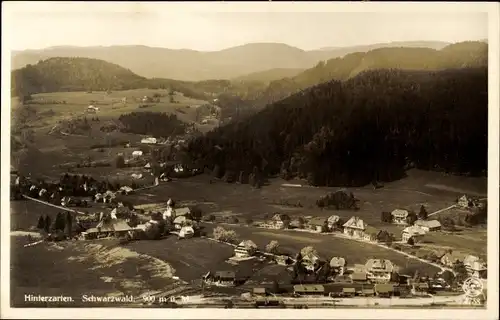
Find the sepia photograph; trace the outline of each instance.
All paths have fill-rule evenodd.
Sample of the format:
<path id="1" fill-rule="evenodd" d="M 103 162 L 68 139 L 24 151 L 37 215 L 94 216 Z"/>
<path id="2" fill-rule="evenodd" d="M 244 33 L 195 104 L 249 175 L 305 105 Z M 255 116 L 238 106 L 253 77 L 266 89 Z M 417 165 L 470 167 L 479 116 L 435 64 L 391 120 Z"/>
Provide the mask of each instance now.
<path id="1" fill-rule="evenodd" d="M 499 195 L 498 128 L 498 3 L 460 3 L 218 2 L 16 2 L 2 2 L 2 231 L 1 318 L 133 318 L 371 318 L 498 319 L 498 199 Z"/>

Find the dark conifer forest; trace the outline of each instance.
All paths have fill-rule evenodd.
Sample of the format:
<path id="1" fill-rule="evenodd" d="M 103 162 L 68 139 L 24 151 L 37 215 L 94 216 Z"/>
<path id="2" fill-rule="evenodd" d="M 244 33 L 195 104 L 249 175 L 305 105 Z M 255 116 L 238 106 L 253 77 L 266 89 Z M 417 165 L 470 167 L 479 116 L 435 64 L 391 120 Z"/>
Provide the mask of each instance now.
<path id="1" fill-rule="evenodd" d="M 178 135 L 185 133 L 186 128 L 186 124 L 178 119 L 176 115 L 172 114 L 153 112 L 131 112 L 133 113 L 124 114 L 119 117 L 119 121 L 124 125 L 123 131 L 136 134 L 147 135 L 151 135 L 155 137 L 166 137 Z"/>
<path id="2" fill-rule="evenodd" d="M 271 105 L 254 115 L 219 128 L 193 141 L 188 148 L 192 158 L 204 162 L 205 166 L 212 169 L 216 166 L 223 170 L 251 172 L 255 166 L 265 175 L 283 174 L 287 178 L 305 178 L 311 185 L 348 186 L 365 185 L 373 181 L 389 181 L 401 178 L 408 167 L 471 175 L 484 175 L 487 167 L 488 81 L 486 68 L 465 68 L 440 71 L 407 71 L 388 69 L 366 71 L 344 82 L 332 81 L 317 85 Z"/>

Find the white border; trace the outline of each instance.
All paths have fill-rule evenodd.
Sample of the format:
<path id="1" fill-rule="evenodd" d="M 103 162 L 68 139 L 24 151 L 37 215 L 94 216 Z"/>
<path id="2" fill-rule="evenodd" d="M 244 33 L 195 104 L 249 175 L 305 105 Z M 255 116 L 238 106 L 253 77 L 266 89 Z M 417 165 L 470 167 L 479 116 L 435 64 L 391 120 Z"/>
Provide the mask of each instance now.
<path id="1" fill-rule="evenodd" d="M 248 2 L 236 3 L 232 2 L 146 3 L 131 2 L 123 3 L 98 2 L 94 3 L 82 2 L 2 2 L 2 106 L 1 129 L 1 173 L 3 184 L 1 191 L 1 295 L 0 318 L 48 318 L 57 319 L 77 317 L 90 319 L 99 318 L 166 318 L 179 319 L 198 318 L 203 319 L 235 318 L 239 319 L 250 318 L 279 318 L 290 319 L 297 318 L 308 319 L 329 318 L 358 319 L 362 318 L 379 319 L 399 318 L 404 319 L 498 319 L 498 260 L 499 132 L 499 7 L 499 3 L 461 2 L 450 3 L 428 2 L 423 3 L 407 2 L 278 2 Z M 10 43 L 8 30 L 12 13 L 16 11 L 79 12 L 136 12 L 155 11 L 160 6 L 168 6 L 170 10 L 214 12 L 261 12 L 265 11 L 310 12 L 463 12 L 487 12 L 489 25 L 489 130 L 488 199 L 489 218 L 488 231 L 488 310 L 444 309 L 405 309 L 401 310 L 383 309 L 320 309 L 298 310 L 286 309 L 274 310 L 240 309 L 119 309 L 114 308 L 98 309 L 84 308 L 62 309 L 18 309 L 10 308 L 10 281 L 9 277 L 10 263 L 10 215 L 5 213 L 10 211 L 8 180 L 10 165 L 10 53 L 6 45 Z"/>

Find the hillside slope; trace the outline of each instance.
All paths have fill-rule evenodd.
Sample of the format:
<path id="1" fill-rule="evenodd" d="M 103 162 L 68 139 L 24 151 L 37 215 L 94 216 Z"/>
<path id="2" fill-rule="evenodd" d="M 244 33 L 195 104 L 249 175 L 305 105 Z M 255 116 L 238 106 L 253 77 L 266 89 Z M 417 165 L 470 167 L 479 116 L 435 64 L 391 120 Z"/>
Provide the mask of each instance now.
<path id="1" fill-rule="evenodd" d="M 488 44 L 484 42 L 463 42 L 449 45 L 440 50 L 428 48 L 384 48 L 372 50 L 368 52 L 358 52 L 349 54 L 342 58 L 331 59 L 325 62 L 320 62 L 314 67 L 306 70 L 294 77 L 270 82 L 266 90 L 259 92 L 256 96 L 248 98 L 256 101 L 256 104 L 262 106 L 284 98 L 296 92 L 321 83 L 332 80 L 345 81 L 365 71 L 380 69 L 423 70 L 441 70 L 453 68 L 483 67 L 488 65 Z"/>
<path id="2" fill-rule="evenodd" d="M 401 46 L 406 47 L 420 46 L 432 48 L 439 48 L 446 44 L 438 42 L 400 42 L 332 49 L 307 51 L 280 43 L 253 43 L 212 52 L 206 52 L 191 50 L 178 50 L 141 46 L 77 47 L 60 46 L 37 50 L 26 50 L 12 53 L 12 70 L 21 68 L 29 64 L 35 64 L 51 57 L 83 57 L 103 60 L 120 65 L 139 75 L 150 78 L 165 78 L 188 81 L 196 81 L 212 79 L 231 79 L 251 73 L 264 71 L 276 68 L 296 68 L 303 69 L 313 67 L 318 61 L 343 56 L 351 52 L 367 51 L 375 48 Z"/>
<path id="3" fill-rule="evenodd" d="M 285 178 L 295 177 L 304 178 L 314 185 L 346 186 L 363 185 L 375 180 L 389 181 L 402 177 L 408 165 L 427 170 L 439 170 L 456 173 L 484 174 L 487 162 L 487 121 L 488 117 L 487 68 L 465 68 L 438 72 L 420 71 L 382 70 L 366 71 L 344 82 L 333 81 L 315 86 L 271 105 L 247 119 L 226 125 L 193 142 L 188 150 L 195 161 L 203 161 L 208 168 L 218 167 L 217 171 L 221 172 L 225 170 L 249 173 L 256 170 L 269 174 L 282 173 Z"/>
<path id="4" fill-rule="evenodd" d="M 286 78 L 293 77 L 304 71 L 303 69 L 291 68 L 274 68 L 266 71 L 256 72 L 242 76 L 232 79 L 232 81 L 237 82 L 260 82 L 268 84 L 269 82 Z"/>

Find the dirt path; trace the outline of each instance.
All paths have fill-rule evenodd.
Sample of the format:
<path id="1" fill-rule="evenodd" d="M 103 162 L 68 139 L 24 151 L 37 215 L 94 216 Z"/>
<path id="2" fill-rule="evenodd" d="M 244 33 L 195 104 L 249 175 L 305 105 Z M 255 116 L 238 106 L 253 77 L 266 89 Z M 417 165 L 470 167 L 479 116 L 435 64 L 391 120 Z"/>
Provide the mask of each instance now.
<path id="1" fill-rule="evenodd" d="M 428 217 L 432 216 L 439 213 L 449 210 L 456 207 L 458 205 L 452 205 L 446 208 L 441 209 L 432 213 L 428 214 Z"/>
<path id="2" fill-rule="evenodd" d="M 23 197 L 29 200 L 33 201 L 49 206 L 62 210 L 63 210 L 74 213 L 81 214 L 87 214 L 73 209 L 69 209 L 69 208 L 52 204 L 48 202 L 37 199 L 24 195 L 23 196 Z"/>

